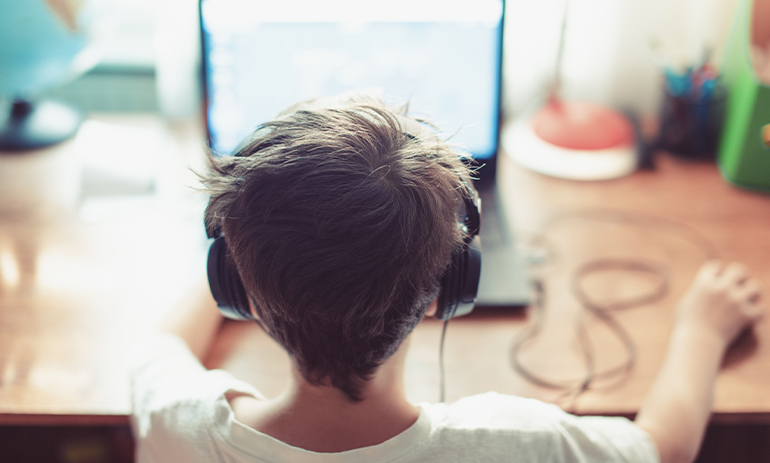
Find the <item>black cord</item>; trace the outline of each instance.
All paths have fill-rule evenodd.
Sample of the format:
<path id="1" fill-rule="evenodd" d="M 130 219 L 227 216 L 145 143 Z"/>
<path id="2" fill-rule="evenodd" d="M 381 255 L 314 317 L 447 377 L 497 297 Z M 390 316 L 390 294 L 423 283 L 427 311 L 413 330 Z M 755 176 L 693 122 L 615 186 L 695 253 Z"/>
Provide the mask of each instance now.
<path id="1" fill-rule="evenodd" d="M 550 389 L 565 390 L 558 398 L 572 396 L 572 404 L 585 390 L 596 389 L 594 385 L 597 380 L 611 381 L 609 386 L 622 382 L 635 365 L 637 354 L 636 346 L 628 331 L 612 316 L 613 312 L 650 304 L 663 298 L 668 292 L 670 284 L 670 271 L 664 264 L 642 259 L 596 259 L 583 264 L 572 274 L 571 289 L 573 295 L 587 312 L 604 325 L 619 339 L 626 353 L 625 360 L 616 365 L 600 371 L 595 371 L 593 346 L 584 322 L 579 321 L 576 329 L 578 342 L 585 361 L 586 374 L 583 378 L 567 381 L 551 380 L 535 374 L 524 366 L 519 359 L 519 354 L 524 345 L 538 336 L 542 328 L 546 306 L 546 291 L 544 281 L 533 280 L 534 299 L 530 310 L 534 312 L 534 319 L 530 326 L 514 339 L 510 352 L 510 362 L 513 369 L 523 378 L 536 385 Z M 548 230 L 566 219 L 577 218 L 627 224 L 645 229 L 652 229 L 679 236 L 699 248 L 708 260 L 718 257 L 717 247 L 697 230 L 685 224 L 656 216 L 605 209 L 567 210 L 550 218 L 532 241 L 547 244 L 546 234 Z M 582 282 L 588 275 L 607 271 L 628 271 L 646 273 L 658 277 L 658 284 L 649 292 L 629 298 L 603 303 L 592 298 L 584 288 Z M 551 258 L 556 253 L 551 249 Z"/>
<path id="2" fill-rule="evenodd" d="M 620 339 L 627 353 L 626 359 L 621 364 L 598 372 L 594 371 L 594 360 L 593 347 L 584 324 L 579 322 L 576 329 L 578 339 L 586 364 L 586 375 L 582 380 L 564 381 L 560 382 L 539 377 L 527 369 L 518 359 L 518 353 L 524 343 L 536 337 L 540 332 L 544 318 L 542 314 L 545 308 L 545 290 L 544 283 L 538 279 L 534 283 L 535 297 L 533 305 L 537 311 L 535 320 L 529 329 L 516 338 L 511 349 L 512 366 L 522 377 L 539 386 L 553 389 L 586 390 L 595 379 L 602 379 L 624 374 L 633 367 L 636 357 L 636 347 L 628 332 L 611 316 L 609 312 L 631 308 L 652 303 L 664 297 L 668 290 L 670 280 L 667 269 L 660 264 L 628 259 L 603 259 L 590 262 L 582 266 L 574 273 L 572 281 L 572 292 L 585 309 L 608 327 Z M 649 273 L 660 277 L 659 284 L 649 293 L 613 303 L 602 304 L 590 298 L 581 285 L 584 278 L 593 273 L 608 270 L 627 270 Z"/>
<path id="3" fill-rule="evenodd" d="M 450 319 L 446 319 L 444 322 L 440 338 L 439 355 L 439 402 L 444 404 L 445 400 L 445 379 L 444 356 L 444 350 L 445 338 L 448 325 Z"/>

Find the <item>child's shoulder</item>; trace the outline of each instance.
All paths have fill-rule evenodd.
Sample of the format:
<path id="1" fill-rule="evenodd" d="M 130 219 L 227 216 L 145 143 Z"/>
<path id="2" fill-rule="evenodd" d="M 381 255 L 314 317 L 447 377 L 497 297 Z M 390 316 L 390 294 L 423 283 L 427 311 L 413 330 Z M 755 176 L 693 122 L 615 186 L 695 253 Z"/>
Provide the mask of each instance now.
<path id="1" fill-rule="evenodd" d="M 530 427 L 545 426 L 557 420 L 570 416 L 555 405 L 542 402 L 537 400 L 493 392 L 488 392 L 481 394 L 465 397 L 451 404 L 443 404 L 427 405 L 431 413 L 439 416 L 450 426 L 455 423 L 465 426 L 475 424 L 496 426 L 505 425 L 509 427 L 520 425 Z"/>
<path id="2" fill-rule="evenodd" d="M 628 419 L 619 417 L 579 417 L 563 411 L 558 406 L 531 399 L 492 392 L 462 398 L 453 404 L 422 404 L 423 410 L 430 415 L 433 440 L 457 449 L 471 445 L 475 448 L 484 448 L 485 455 L 519 455 L 521 461 L 562 461 L 576 459 L 582 461 L 629 461 L 652 462 L 657 461 L 657 452 L 649 436 Z"/>

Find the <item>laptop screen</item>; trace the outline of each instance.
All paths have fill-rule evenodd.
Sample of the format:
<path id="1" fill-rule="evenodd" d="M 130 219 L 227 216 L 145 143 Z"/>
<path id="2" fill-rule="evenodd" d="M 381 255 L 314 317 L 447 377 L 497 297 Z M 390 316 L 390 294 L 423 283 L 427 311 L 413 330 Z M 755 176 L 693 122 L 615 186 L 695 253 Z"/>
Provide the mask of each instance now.
<path id="1" fill-rule="evenodd" d="M 409 115 L 428 119 L 441 129 L 441 135 L 462 147 L 480 161 L 493 158 L 498 150 L 502 31 L 504 6 L 502 0 L 378 0 L 374 1 L 338 0 L 325 1 L 307 0 L 284 2 L 272 0 L 201 0 L 201 18 L 206 96 L 206 113 L 211 146 L 217 153 L 228 154 L 261 123 L 271 120 L 284 108 L 299 101 L 364 88 L 380 88 L 385 102 L 397 106 L 409 103 Z"/>

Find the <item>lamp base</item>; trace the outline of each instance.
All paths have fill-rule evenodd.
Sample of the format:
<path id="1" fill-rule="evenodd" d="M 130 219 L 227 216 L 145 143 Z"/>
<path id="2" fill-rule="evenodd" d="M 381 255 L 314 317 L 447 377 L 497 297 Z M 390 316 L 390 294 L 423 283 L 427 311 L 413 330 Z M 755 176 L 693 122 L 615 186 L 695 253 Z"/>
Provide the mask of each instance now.
<path id="1" fill-rule="evenodd" d="M 530 120 L 515 123 L 504 132 L 502 141 L 505 152 L 521 165 L 529 169 L 539 173 L 559 178 L 584 181 L 607 180 L 618 178 L 628 175 L 635 171 L 638 163 L 636 149 L 634 145 L 623 144 L 615 147 L 597 150 L 579 150 L 566 148 L 549 143 L 538 136 L 533 129 Z"/>
<path id="2" fill-rule="evenodd" d="M 44 101 L 35 103 L 22 99 L 17 99 L 13 103 L 9 114 L 4 119 L 0 115 L 0 151 L 21 151 L 37 149 L 48 146 L 67 140 L 75 135 L 83 118 L 81 113 L 73 107 L 64 104 L 51 101 Z"/>

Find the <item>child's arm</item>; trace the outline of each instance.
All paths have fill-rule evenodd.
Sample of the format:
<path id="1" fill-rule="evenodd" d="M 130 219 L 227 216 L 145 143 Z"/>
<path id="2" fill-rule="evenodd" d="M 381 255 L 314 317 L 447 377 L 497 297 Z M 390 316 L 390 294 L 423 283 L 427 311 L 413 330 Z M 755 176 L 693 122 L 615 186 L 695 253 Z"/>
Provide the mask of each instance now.
<path id="1" fill-rule="evenodd" d="M 690 462 L 696 457 L 710 415 L 713 399 L 714 385 L 724 352 L 733 340 L 745 329 L 762 316 L 764 308 L 759 302 L 761 290 L 759 282 L 749 276 L 744 266 L 734 263 L 725 266 L 718 262 L 709 262 L 703 266 L 690 288 L 680 302 L 676 315 L 676 322 L 664 363 L 660 372 L 637 416 L 636 423 L 650 435 L 657 445 L 662 463 L 679 462 Z"/>
<path id="2" fill-rule="evenodd" d="M 223 318 L 220 314 L 209 288 L 208 282 L 205 276 L 192 286 L 190 290 L 171 311 L 161 324 L 160 329 L 165 332 L 175 334 L 184 340 L 194 355 L 202 360 L 208 352 Z"/>

